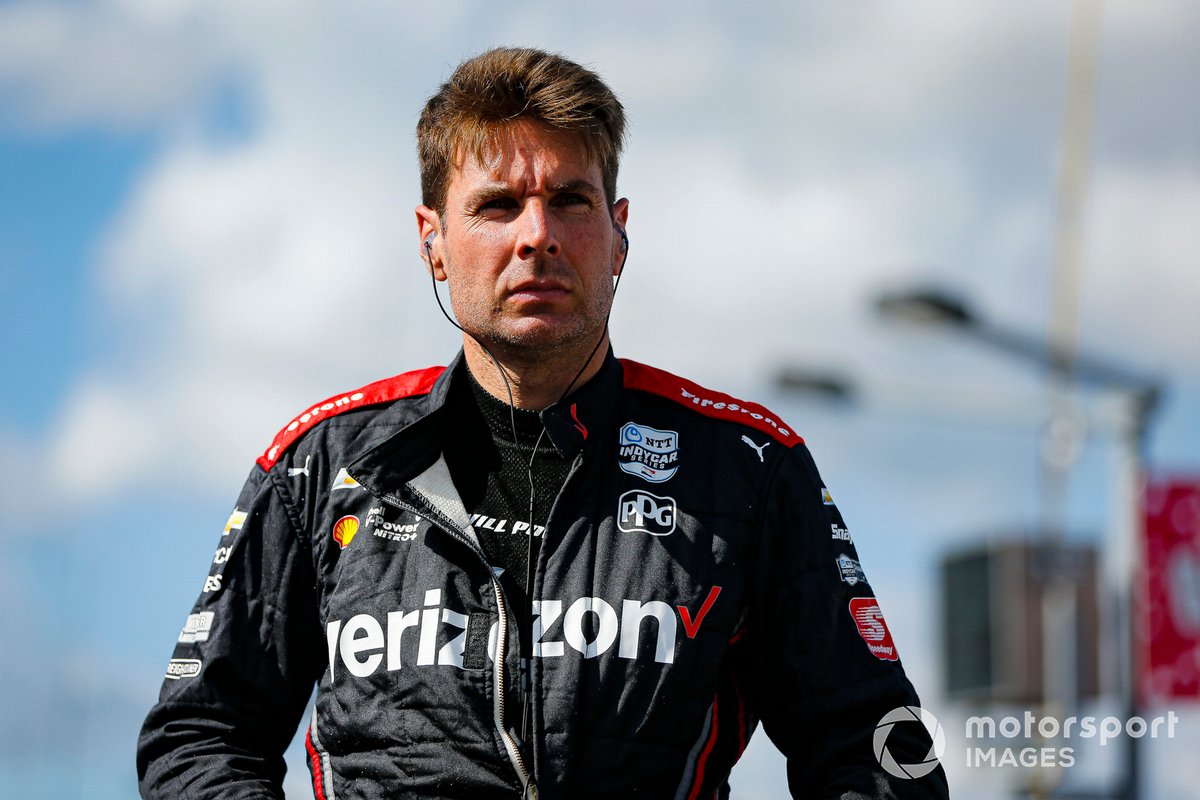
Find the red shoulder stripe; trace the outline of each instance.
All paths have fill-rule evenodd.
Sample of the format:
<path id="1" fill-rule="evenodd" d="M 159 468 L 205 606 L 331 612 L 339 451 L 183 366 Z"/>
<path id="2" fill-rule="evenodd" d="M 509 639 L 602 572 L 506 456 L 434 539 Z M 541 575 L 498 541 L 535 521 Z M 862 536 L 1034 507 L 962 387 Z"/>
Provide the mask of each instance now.
<path id="1" fill-rule="evenodd" d="M 294 419 L 277 434 L 269 448 L 257 461 L 264 471 L 270 470 L 285 451 L 300 437 L 319 422 L 353 409 L 392 401 L 405 397 L 428 394 L 439 377 L 445 372 L 445 367 L 430 367 L 374 382 L 351 392 L 337 395 L 313 406 Z"/>
<path id="2" fill-rule="evenodd" d="M 726 394 L 707 389 L 676 375 L 627 359 L 621 359 L 624 375 L 624 386 L 630 389 L 644 391 L 676 402 L 709 417 L 738 422 L 766 434 L 778 442 L 790 447 L 803 443 L 803 439 L 766 408 L 755 403 L 742 401 Z"/>

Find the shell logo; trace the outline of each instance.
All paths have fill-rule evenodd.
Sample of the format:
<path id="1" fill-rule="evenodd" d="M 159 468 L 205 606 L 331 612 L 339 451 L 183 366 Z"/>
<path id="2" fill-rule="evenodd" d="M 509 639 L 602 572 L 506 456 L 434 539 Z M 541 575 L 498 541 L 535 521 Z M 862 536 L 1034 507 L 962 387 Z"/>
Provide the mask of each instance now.
<path id="1" fill-rule="evenodd" d="M 334 523 L 332 531 L 333 537 L 342 549 L 348 547 L 360 527 L 360 521 L 356 516 L 348 515 L 341 518 Z"/>

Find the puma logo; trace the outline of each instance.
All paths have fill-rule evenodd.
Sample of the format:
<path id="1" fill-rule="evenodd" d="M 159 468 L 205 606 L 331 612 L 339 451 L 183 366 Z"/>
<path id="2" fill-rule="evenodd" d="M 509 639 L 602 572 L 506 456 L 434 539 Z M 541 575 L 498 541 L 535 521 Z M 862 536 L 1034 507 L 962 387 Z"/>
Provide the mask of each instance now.
<path id="1" fill-rule="evenodd" d="M 755 444 L 747 435 L 741 436 L 741 440 L 751 447 L 758 455 L 760 459 L 760 462 L 765 462 L 763 451 L 770 443 L 769 441 L 761 445 Z"/>
<path id="2" fill-rule="evenodd" d="M 294 477 L 302 475 L 306 477 L 310 477 L 309 466 L 311 455 L 307 455 L 303 467 L 299 468 L 288 468 L 288 477 Z"/>

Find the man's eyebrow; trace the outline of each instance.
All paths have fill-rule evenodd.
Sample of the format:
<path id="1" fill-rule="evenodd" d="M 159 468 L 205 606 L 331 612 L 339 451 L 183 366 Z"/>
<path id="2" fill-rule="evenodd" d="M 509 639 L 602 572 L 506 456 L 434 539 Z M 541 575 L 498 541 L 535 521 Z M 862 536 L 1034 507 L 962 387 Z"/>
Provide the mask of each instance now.
<path id="1" fill-rule="evenodd" d="M 594 195 L 600 194 L 600 189 L 587 179 L 577 179 L 568 181 L 557 183 L 550 186 L 551 192 L 557 194 L 561 193 L 576 192 Z"/>
<path id="2" fill-rule="evenodd" d="M 501 182 L 484 184 L 467 194 L 467 200 L 470 205 L 477 206 L 485 204 L 493 200 L 514 196 L 514 189 L 508 184 Z M 583 178 L 579 178 L 551 184 L 548 188 L 548 194 L 578 193 L 587 195 L 591 197 L 597 197 L 601 195 L 601 190 L 592 182 Z"/>
<path id="3" fill-rule="evenodd" d="M 488 202 L 492 200 L 512 196 L 512 189 L 507 184 L 501 183 L 491 183 L 482 186 L 470 192 L 467 198 L 471 204 L 479 205 Z"/>

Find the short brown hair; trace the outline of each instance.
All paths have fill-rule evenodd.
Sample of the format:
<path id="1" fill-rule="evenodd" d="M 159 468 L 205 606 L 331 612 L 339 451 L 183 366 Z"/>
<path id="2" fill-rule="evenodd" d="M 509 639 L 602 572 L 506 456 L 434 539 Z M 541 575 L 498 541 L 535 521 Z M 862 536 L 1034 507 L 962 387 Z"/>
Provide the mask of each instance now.
<path id="1" fill-rule="evenodd" d="M 519 120 L 536 121 L 554 130 L 570 132 L 579 136 L 588 158 L 600 164 L 606 198 L 610 206 L 615 200 L 619 157 L 625 134 L 624 108 L 609 87 L 594 72 L 556 54 L 528 48 L 494 48 L 462 63 L 425 105 L 417 126 L 418 155 L 421 177 L 422 203 L 443 213 L 452 168 L 467 152 L 481 161 L 511 124 Z"/>

